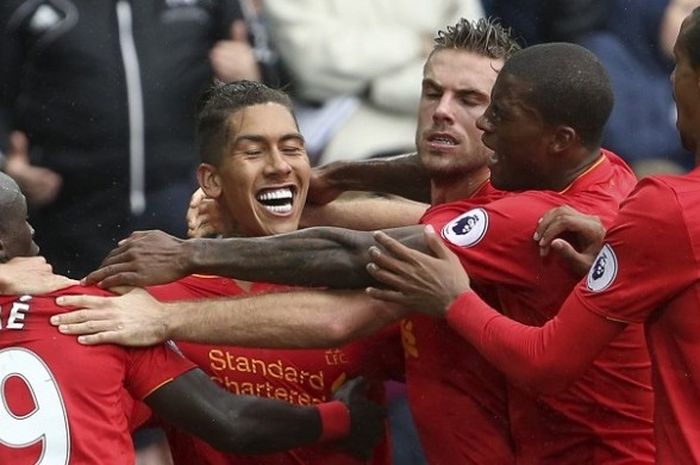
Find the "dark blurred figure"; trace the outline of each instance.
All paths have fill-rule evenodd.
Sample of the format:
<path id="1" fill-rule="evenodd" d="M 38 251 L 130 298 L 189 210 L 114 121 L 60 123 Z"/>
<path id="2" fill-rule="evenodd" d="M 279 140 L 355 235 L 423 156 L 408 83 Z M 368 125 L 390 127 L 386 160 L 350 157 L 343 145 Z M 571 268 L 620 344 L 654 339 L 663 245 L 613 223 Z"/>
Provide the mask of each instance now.
<path id="1" fill-rule="evenodd" d="M 262 79 L 274 86 L 281 80 L 275 54 L 271 52 L 256 14 L 256 5 L 250 0 L 3 0 L 0 4 L 0 70 L 0 146 L 3 151 L 2 168 L 18 182 L 28 198 L 42 251 L 58 272 L 80 278 L 95 267 L 116 242 L 134 229 L 160 228 L 182 236 L 185 232 L 184 216 L 195 181 L 192 175 L 198 158 L 194 142 L 194 103 L 215 72 L 221 80 Z"/>

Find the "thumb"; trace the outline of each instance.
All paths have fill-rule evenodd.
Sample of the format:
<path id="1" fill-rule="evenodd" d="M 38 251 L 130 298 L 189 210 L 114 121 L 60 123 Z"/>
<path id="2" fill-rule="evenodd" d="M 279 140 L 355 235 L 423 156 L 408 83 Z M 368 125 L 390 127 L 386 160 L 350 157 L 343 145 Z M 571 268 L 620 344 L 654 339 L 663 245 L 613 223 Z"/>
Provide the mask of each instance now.
<path id="1" fill-rule="evenodd" d="M 562 239 L 555 239 L 551 244 L 551 248 L 571 266 L 578 270 L 580 268 L 584 268 L 583 272 L 585 272 L 585 266 L 582 261 L 582 256 L 571 244 L 566 241 Z"/>
<path id="2" fill-rule="evenodd" d="M 441 258 L 445 258 L 449 256 L 449 252 L 447 247 L 444 244 L 441 238 L 437 234 L 432 225 L 427 225 L 424 231 L 426 242 L 433 253 L 436 257 Z"/>
<path id="3" fill-rule="evenodd" d="M 28 140 L 26 136 L 23 132 L 19 131 L 14 131 L 10 134 L 9 141 L 9 148 L 7 156 L 15 158 L 20 158 L 28 160 L 28 144 L 29 146 Z"/>
<path id="4" fill-rule="evenodd" d="M 231 40 L 238 42 L 247 42 L 248 33 L 246 23 L 242 20 L 237 20 L 233 22 L 230 30 L 231 34 Z"/>

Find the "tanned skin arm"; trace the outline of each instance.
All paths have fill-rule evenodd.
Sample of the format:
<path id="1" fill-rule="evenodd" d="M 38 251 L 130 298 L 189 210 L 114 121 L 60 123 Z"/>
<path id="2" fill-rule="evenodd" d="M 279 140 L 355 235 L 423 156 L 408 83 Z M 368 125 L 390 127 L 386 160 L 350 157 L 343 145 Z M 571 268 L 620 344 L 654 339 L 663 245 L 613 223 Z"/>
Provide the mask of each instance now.
<path id="1" fill-rule="evenodd" d="M 430 203 L 430 178 L 417 153 L 411 153 L 393 157 L 356 161 L 339 161 L 315 169 L 312 177 L 309 195 L 310 203 L 324 204 L 334 199 L 340 192 L 349 191 L 369 191 L 389 193 L 420 202 Z"/>
<path id="2" fill-rule="evenodd" d="M 325 205 L 317 205 L 307 204 L 302 214 L 300 226 L 304 228 L 316 226 L 332 226 L 364 231 L 393 228 L 418 224 L 420 219 L 428 208 L 428 204 L 408 200 L 402 197 L 364 194 L 360 195 L 345 195 Z"/>
<path id="3" fill-rule="evenodd" d="M 113 343 L 130 346 L 150 346 L 170 339 L 205 343 L 276 348 L 325 348 L 339 346 L 361 337 L 369 335 L 388 324 L 405 316 L 406 312 L 403 307 L 373 299 L 361 291 L 336 291 L 308 290 L 285 293 L 274 293 L 235 298 L 201 300 L 189 302 L 161 303 L 140 288 L 119 297 L 79 296 L 62 296 L 56 301 L 60 305 L 81 308 L 76 311 L 54 315 L 51 320 L 63 334 L 81 335 L 78 342 L 85 344 Z"/>

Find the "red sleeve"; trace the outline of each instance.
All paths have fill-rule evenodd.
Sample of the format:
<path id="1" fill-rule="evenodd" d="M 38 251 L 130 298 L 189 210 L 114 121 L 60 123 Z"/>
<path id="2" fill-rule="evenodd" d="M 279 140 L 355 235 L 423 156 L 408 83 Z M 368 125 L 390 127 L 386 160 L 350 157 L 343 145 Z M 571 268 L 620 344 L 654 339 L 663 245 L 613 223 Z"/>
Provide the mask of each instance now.
<path id="1" fill-rule="evenodd" d="M 557 194 L 526 193 L 516 196 L 511 196 L 480 206 L 463 202 L 434 208 L 424 216 L 422 222 L 433 226 L 439 233 L 449 248 L 456 253 L 475 282 L 502 285 L 518 288 L 528 287 L 528 280 L 536 280 L 542 262 L 536 242 L 532 238 L 539 218 L 553 206 L 565 203 L 564 199 L 551 200 Z"/>
<path id="2" fill-rule="evenodd" d="M 591 311 L 610 319 L 634 323 L 644 322 L 651 312 L 698 279 L 700 273 L 695 253 L 684 214 L 684 206 L 680 196 L 661 179 L 645 178 L 622 205 L 618 218 L 606 236 L 605 243 L 586 279 L 582 280 L 575 291 L 582 304 Z"/>
<path id="3" fill-rule="evenodd" d="M 492 363 L 514 382 L 536 393 L 550 393 L 559 391 L 578 378 L 602 350 L 626 325 L 610 321 L 586 310 L 573 293 L 566 301 L 559 314 L 542 327 L 531 327 L 516 322 L 500 314 L 486 304 L 473 291 L 461 295 L 450 307 L 446 316 L 448 323 L 453 329 L 474 346 Z"/>
<path id="4" fill-rule="evenodd" d="M 135 399 L 142 400 L 155 390 L 196 366 L 166 345 L 161 345 L 144 349 L 129 349 L 127 369 L 125 383 L 127 388 Z"/>

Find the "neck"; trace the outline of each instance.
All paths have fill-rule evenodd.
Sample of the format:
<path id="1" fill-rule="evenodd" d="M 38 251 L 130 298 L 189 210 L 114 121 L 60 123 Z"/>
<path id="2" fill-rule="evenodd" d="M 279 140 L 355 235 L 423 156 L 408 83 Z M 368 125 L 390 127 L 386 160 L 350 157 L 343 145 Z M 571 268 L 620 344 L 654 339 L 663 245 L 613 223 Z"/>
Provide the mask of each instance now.
<path id="1" fill-rule="evenodd" d="M 565 189 L 569 186 L 579 177 L 593 166 L 600 159 L 602 152 L 600 148 L 592 150 L 582 148 L 580 154 L 575 159 L 580 161 L 571 167 L 565 167 L 557 172 L 555 176 L 551 179 L 548 186 L 543 186 L 542 189 L 555 191 L 559 192 Z"/>
<path id="2" fill-rule="evenodd" d="M 489 178 L 490 173 L 487 166 L 485 165 L 467 174 L 453 178 L 435 178 L 431 179 L 431 205 L 437 205 L 472 197 L 475 193 Z"/>

